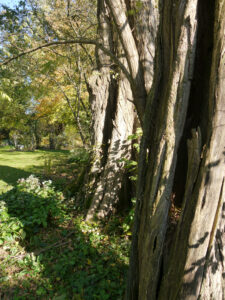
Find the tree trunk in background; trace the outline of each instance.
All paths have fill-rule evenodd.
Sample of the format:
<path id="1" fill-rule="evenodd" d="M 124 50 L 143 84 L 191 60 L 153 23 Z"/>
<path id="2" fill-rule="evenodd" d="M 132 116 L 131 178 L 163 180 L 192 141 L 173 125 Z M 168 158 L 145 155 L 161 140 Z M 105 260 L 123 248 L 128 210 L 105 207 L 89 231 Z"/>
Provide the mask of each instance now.
<path id="1" fill-rule="evenodd" d="M 225 86 L 225 1 L 207 1 L 202 0 L 174 1 L 164 0 L 160 9 L 160 18 L 156 51 L 154 80 L 151 91 L 148 96 L 145 113 L 143 136 L 139 164 L 139 178 L 135 225 L 133 237 L 128 286 L 126 296 L 126 300 L 165 299 L 225 299 L 225 272 L 224 268 L 225 246 L 225 219 L 224 215 L 225 187 L 224 179 L 225 175 L 225 132 L 224 128 Z M 171 224 L 169 210 L 173 198 L 182 206 L 181 216 L 177 225 Z M 179 188 L 179 176 L 173 177 L 175 173 L 180 175 L 180 181 L 185 183 L 184 187 Z M 181 161 L 186 162 L 184 166 L 176 164 Z M 187 147 L 187 151 L 178 151 Z"/>
<path id="2" fill-rule="evenodd" d="M 38 120 L 35 120 L 34 123 L 34 134 L 36 146 L 36 149 L 40 149 L 41 139 L 38 128 Z"/>
<path id="3" fill-rule="evenodd" d="M 50 133 L 49 136 L 49 149 L 51 150 L 55 150 L 56 148 L 55 138 L 55 134 L 54 133 Z"/>
<path id="4" fill-rule="evenodd" d="M 132 101 L 132 94 L 129 82 L 125 77 L 123 73 L 113 66 L 112 62 L 101 50 L 97 49 L 98 71 L 93 75 L 89 81 L 89 89 L 93 119 L 93 131 L 92 144 L 95 149 L 94 163 L 91 171 L 91 175 L 94 180 L 91 184 L 94 191 L 92 197 L 91 204 L 86 217 L 87 220 L 92 218 L 96 214 L 100 217 L 108 216 L 114 210 L 120 199 L 121 190 L 123 187 L 123 183 L 129 180 L 124 167 L 124 163 L 120 160 L 124 158 L 131 159 L 131 141 L 128 141 L 128 136 L 134 132 L 136 124 L 136 115 Z M 113 25 L 104 2 L 105 1 L 99 0 L 98 5 L 99 34 L 101 38 L 103 45 L 113 53 L 115 53 L 116 45 L 118 41 L 113 32 Z M 126 63 L 125 59 L 120 60 Z"/>

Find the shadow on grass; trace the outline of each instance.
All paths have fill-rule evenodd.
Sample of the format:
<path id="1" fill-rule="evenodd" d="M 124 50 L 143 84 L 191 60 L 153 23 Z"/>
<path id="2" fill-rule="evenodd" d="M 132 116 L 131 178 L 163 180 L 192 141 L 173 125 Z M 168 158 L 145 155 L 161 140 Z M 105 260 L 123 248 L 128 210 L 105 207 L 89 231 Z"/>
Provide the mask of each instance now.
<path id="1" fill-rule="evenodd" d="M 0 180 L 4 182 L 0 188 L 0 193 L 7 189 L 7 185 L 11 186 L 15 186 L 16 182 L 21 178 L 26 178 L 32 174 L 40 176 L 50 175 L 52 169 L 59 165 L 63 166 L 65 160 L 69 153 L 70 152 L 66 150 L 62 150 L 48 151 L 38 150 L 34 152 L 25 152 L 15 151 L 8 149 L 2 148 L 0 151 L 1 158 L 0 159 Z M 20 167 L 16 167 L 19 162 Z M 20 162 L 24 161 L 24 165 Z"/>
<path id="2" fill-rule="evenodd" d="M 60 163 L 63 160 L 67 158 L 70 153 L 70 151 L 68 150 L 36 150 L 38 151 L 34 153 L 37 153 L 41 156 L 37 157 L 37 160 L 51 159 L 52 161 L 56 163 Z"/>
<path id="3" fill-rule="evenodd" d="M 8 264 L 4 272 L 9 271 L 11 280 L 0 283 L 0 289 L 3 297 L 10 297 L 8 299 L 80 299 L 88 300 L 103 299 L 113 299 L 117 300 L 122 299 L 127 268 L 127 266 L 120 252 L 116 249 L 115 245 L 109 242 L 110 237 L 106 235 L 99 233 L 95 227 L 87 224 L 78 218 L 73 220 L 64 221 L 57 225 L 54 219 L 50 220 L 47 229 L 37 224 L 35 227 L 30 227 L 23 217 L 29 218 L 30 211 L 26 211 L 27 208 L 21 204 L 21 211 L 13 209 L 12 191 L 5 194 L 4 200 L 9 196 L 10 201 L 5 200 L 10 216 L 18 218 L 25 225 L 26 237 L 20 244 L 25 248 L 28 256 L 9 254 L 7 260 Z M 28 199 L 35 195 L 23 192 L 20 199 Z M 37 196 L 36 201 L 40 203 L 47 200 Z M 2 262 L 0 266 L 5 266 Z"/>
<path id="4" fill-rule="evenodd" d="M 15 186 L 18 180 L 18 179 L 22 178 L 26 178 L 31 175 L 31 173 L 24 170 L 12 167 L 5 165 L 0 165 L 0 179 L 9 185 Z"/>

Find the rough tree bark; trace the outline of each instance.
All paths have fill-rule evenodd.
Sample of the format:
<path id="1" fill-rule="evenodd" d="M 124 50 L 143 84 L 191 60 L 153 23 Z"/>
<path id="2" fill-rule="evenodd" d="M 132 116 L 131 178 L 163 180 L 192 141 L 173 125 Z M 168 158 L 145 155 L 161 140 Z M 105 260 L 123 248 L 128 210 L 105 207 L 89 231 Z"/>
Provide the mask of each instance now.
<path id="1" fill-rule="evenodd" d="M 93 75 L 89 81 L 89 89 L 93 119 L 93 129 L 92 144 L 95 149 L 94 163 L 91 172 L 91 176 L 94 180 L 91 184 L 94 194 L 92 195 L 91 204 L 86 217 L 87 220 L 91 219 L 96 214 L 100 217 L 104 217 L 110 214 L 114 210 L 120 199 L 123 183 L 128 179 L 124 167 L 124 163 L 120 160 L 124 158 L 131 159 L 131 141 L 128 140 L 128 136 L 134 132 L 136 124 L 136 114 L 133 103 L 133 99 L 129 81 L 121 71 L 114 65 L 110 58 L 99 49 L 97 49 L 98 70 Z M 103 0 L 98 0 L 98 7 L 99 34 L 103 45 L 115 55 L 121 52 L 120 48 L 117 44 L 118 40 L 113 31 L 113 24 L 107 8 Z M 121 58 L 121 62 L 126 66 L 126 59 Z"/>
<path id="2" fill-rule="evenodd" d="M 139 163 L 139 177 L 137 206 L 128 284 L 126 299 L 220 299 L 224 299 L 225 293 L 224 247 L 225 243 L 224 212 L 225 191 L 224 184 L 225 171 L 224 150 L 225 133 L 224 129 L 225 85 L 224 43 L 225 23 L 225 1 L 210 1 L 206 2 L 202 0 L 176 1 L 164 0 L 160 12 L 160 19 L 156 52 L 154 82 L 147 101 L 144 125 L 144 132 Z M 176 202 L 182 203 L 182 212 L 176 229 L 171 232 L 168 215 L 172 197 L 178 196 L 183 197 Z M 180 167 L 176 162 L 187 160 L 187 165 L 183 167 L 183 172 L 176 172 L 185 178 L 186 183 L 182 193 L 176 193 L 174 174 Z M 187 151 L 178 152 L 179 146 L 183 147 L 182 143 L 187 143 Z M 185 159 L 177 159 L 178 153 Z"/>

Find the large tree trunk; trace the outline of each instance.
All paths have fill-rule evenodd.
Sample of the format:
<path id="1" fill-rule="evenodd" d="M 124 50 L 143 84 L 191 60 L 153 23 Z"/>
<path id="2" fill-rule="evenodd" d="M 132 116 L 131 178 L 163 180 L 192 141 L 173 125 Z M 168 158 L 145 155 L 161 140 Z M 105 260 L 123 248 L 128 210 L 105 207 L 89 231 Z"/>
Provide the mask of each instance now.
<path id="1" fill-rule="evenodd" d="M 182 215 L 178 226 L 166 272 L 163 279 L 159 295 L 162 300 L 167 290 L 167 299 L 225 299 L 225 271 L 224 266 L 225 244 L 225 225 L 224 216 L 225 194 L 224 177 L 225 179 L 225 162 L 224 158 L 225 140 L 224 120 L 225 94 L 225 61 L 224 57 L 225 49 L 225 43 L 224 39 L 225 29 L 225 1 L 219 1 L 211 2 L 206 10 L 205 2 L 201 1 L 199 5 L 199 15 L 204 23 L 200 23 L 199 29 L 202 34 L 206 30 L 205 21 L 209 23 L 208 32 L 204 37 L 208 40 L 208 44 L 210 51 L 208 68 L 201 79 L 205 84 L 205 89 L 201 93 L 204 103 L 205 108 L 200 119 L 202 130 L 202 153 L 198 145 L 200 141 L 195 142 L 197 136 L 193 137 L 188 144 L 189 163 L 184 198 Z M 196 64 L 203 64 L 203 57 L 205 63 L 207 53 L 201 47 L 206 46 L 199 43 L 203 40 L 199 35 L 198 44 L 199 55 L 196 59 Z M 173 282 L 173 287 L 168 285 L 168 280 Z M 181 258 L 177 262 L 177 257 Z M 192 95 L 196 94 L 195 90 Z"/>
<path id="2" fill-rule="evenodd" d="M 225 299 L 224 267 L 225 244 L 224 211 L 225 190 L 224 183 L 225 172 L 224 149 L 225 133 L 224 129 L 225 85 L 224 43 L 225 21 L 225 1 L 212 1 L 194 0 L 175 2 L 165 0 L 162 5 L 156 52 L 154 82 L 147 102 L 144 125 L 144 132 L 139 163 L 139 174 L 138 195 L 128 285 L 126 299 L 210 299 Z M 169 223 L 169 209 L 174 196 L 177 203 L 182 204 L 182 212 L 176 230 Z M 181 182 L 186 182 L 182 192 L 173 178 L 175 173 L 180 175 Z M 188 161 L 182 171 L 176 161 Z M 187 151 L 177 151 L 184 148 L 187 141 Z"/>
<path id="3" fill-rule="evenodd" d="M 123 54 L 122 62 L 126 70 L 121 73 L 119 82 L 112 80 L 109 64 L 113 63 L 103 56 L 107 63 L 101 63 L 101 74 L 92 85 L 93 105 L 99 105 L 96 121 L 94 127 L 97 133 L 95 143 L 101 145 L 98 158 L 99 164 L 97 169 L 102 168 L 94 197 L 88 216 L 92 217 L 99 208 L 100 216 L 106 215 L 118 200 L 115 196 L 121 182 L 121 176 L 118 158 L 126 155 L 118 145 L 124 145 L 128 134 L 121 135 L 119 120 L 123 119 L 125 108 L 130 111 L 130 101 L 123 102 L 122 99 L 133 99 L 143 130 L 140 156 L 136 214 L 133 236 L 128 285 L 126 296 L 127 300 L 162 299 L 224 299 L 224 190 L 224 108 L 224 39 L 224 30 L 225 0 L 183 0 L 179 1 L 131 0 L 99 0 L 103 19 L 99 18 L 102 29 L 103 44 L 115 55 Z M 172 202 L 183 208 L 178 225 L 174 226 L 170 210 Z M 124 122 L 123 129 L 132 128 L 131 123 Z M 103 112 L 102 124 L 99 117 L 101 108 Z M 116 34 L 119 43 L 112 44 Z M 123 109 L 118 110 L 120 102 Z M 120 52 L 114 50 L 119 46 Z M 110 116 L 111 123 L 106 122 Z"/>

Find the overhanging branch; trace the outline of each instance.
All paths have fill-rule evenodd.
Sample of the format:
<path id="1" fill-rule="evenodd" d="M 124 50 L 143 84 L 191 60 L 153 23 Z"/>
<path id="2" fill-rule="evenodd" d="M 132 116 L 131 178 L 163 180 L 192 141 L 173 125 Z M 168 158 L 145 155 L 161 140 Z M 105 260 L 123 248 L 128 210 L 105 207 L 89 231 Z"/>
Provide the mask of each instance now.
<path id="1" fill-rule="evenodd" d="M 126 68 L 117 57 L 100 43 L 94 40 L 82 38 L 78 38 L 73 40 L 57 41 L 51 42 L 43 44 L 31 49 L 22 52 L 12 57 L 7 60 L 0 63 L 0 66 L 6 65 L 10 63 L 10 62 L 28 54 L 30 54 L 42 49 L 54 46 L 66 45 L 73 44 L 81 44 L 93 45 L 97 47 L 102 50 L 105 54 L 109 56 L 115 64 L 119 66 L 121 70 L 127 78 L 132 85 L 132 81 L 133 82 L 132 78 L 130 74 Z"/>

